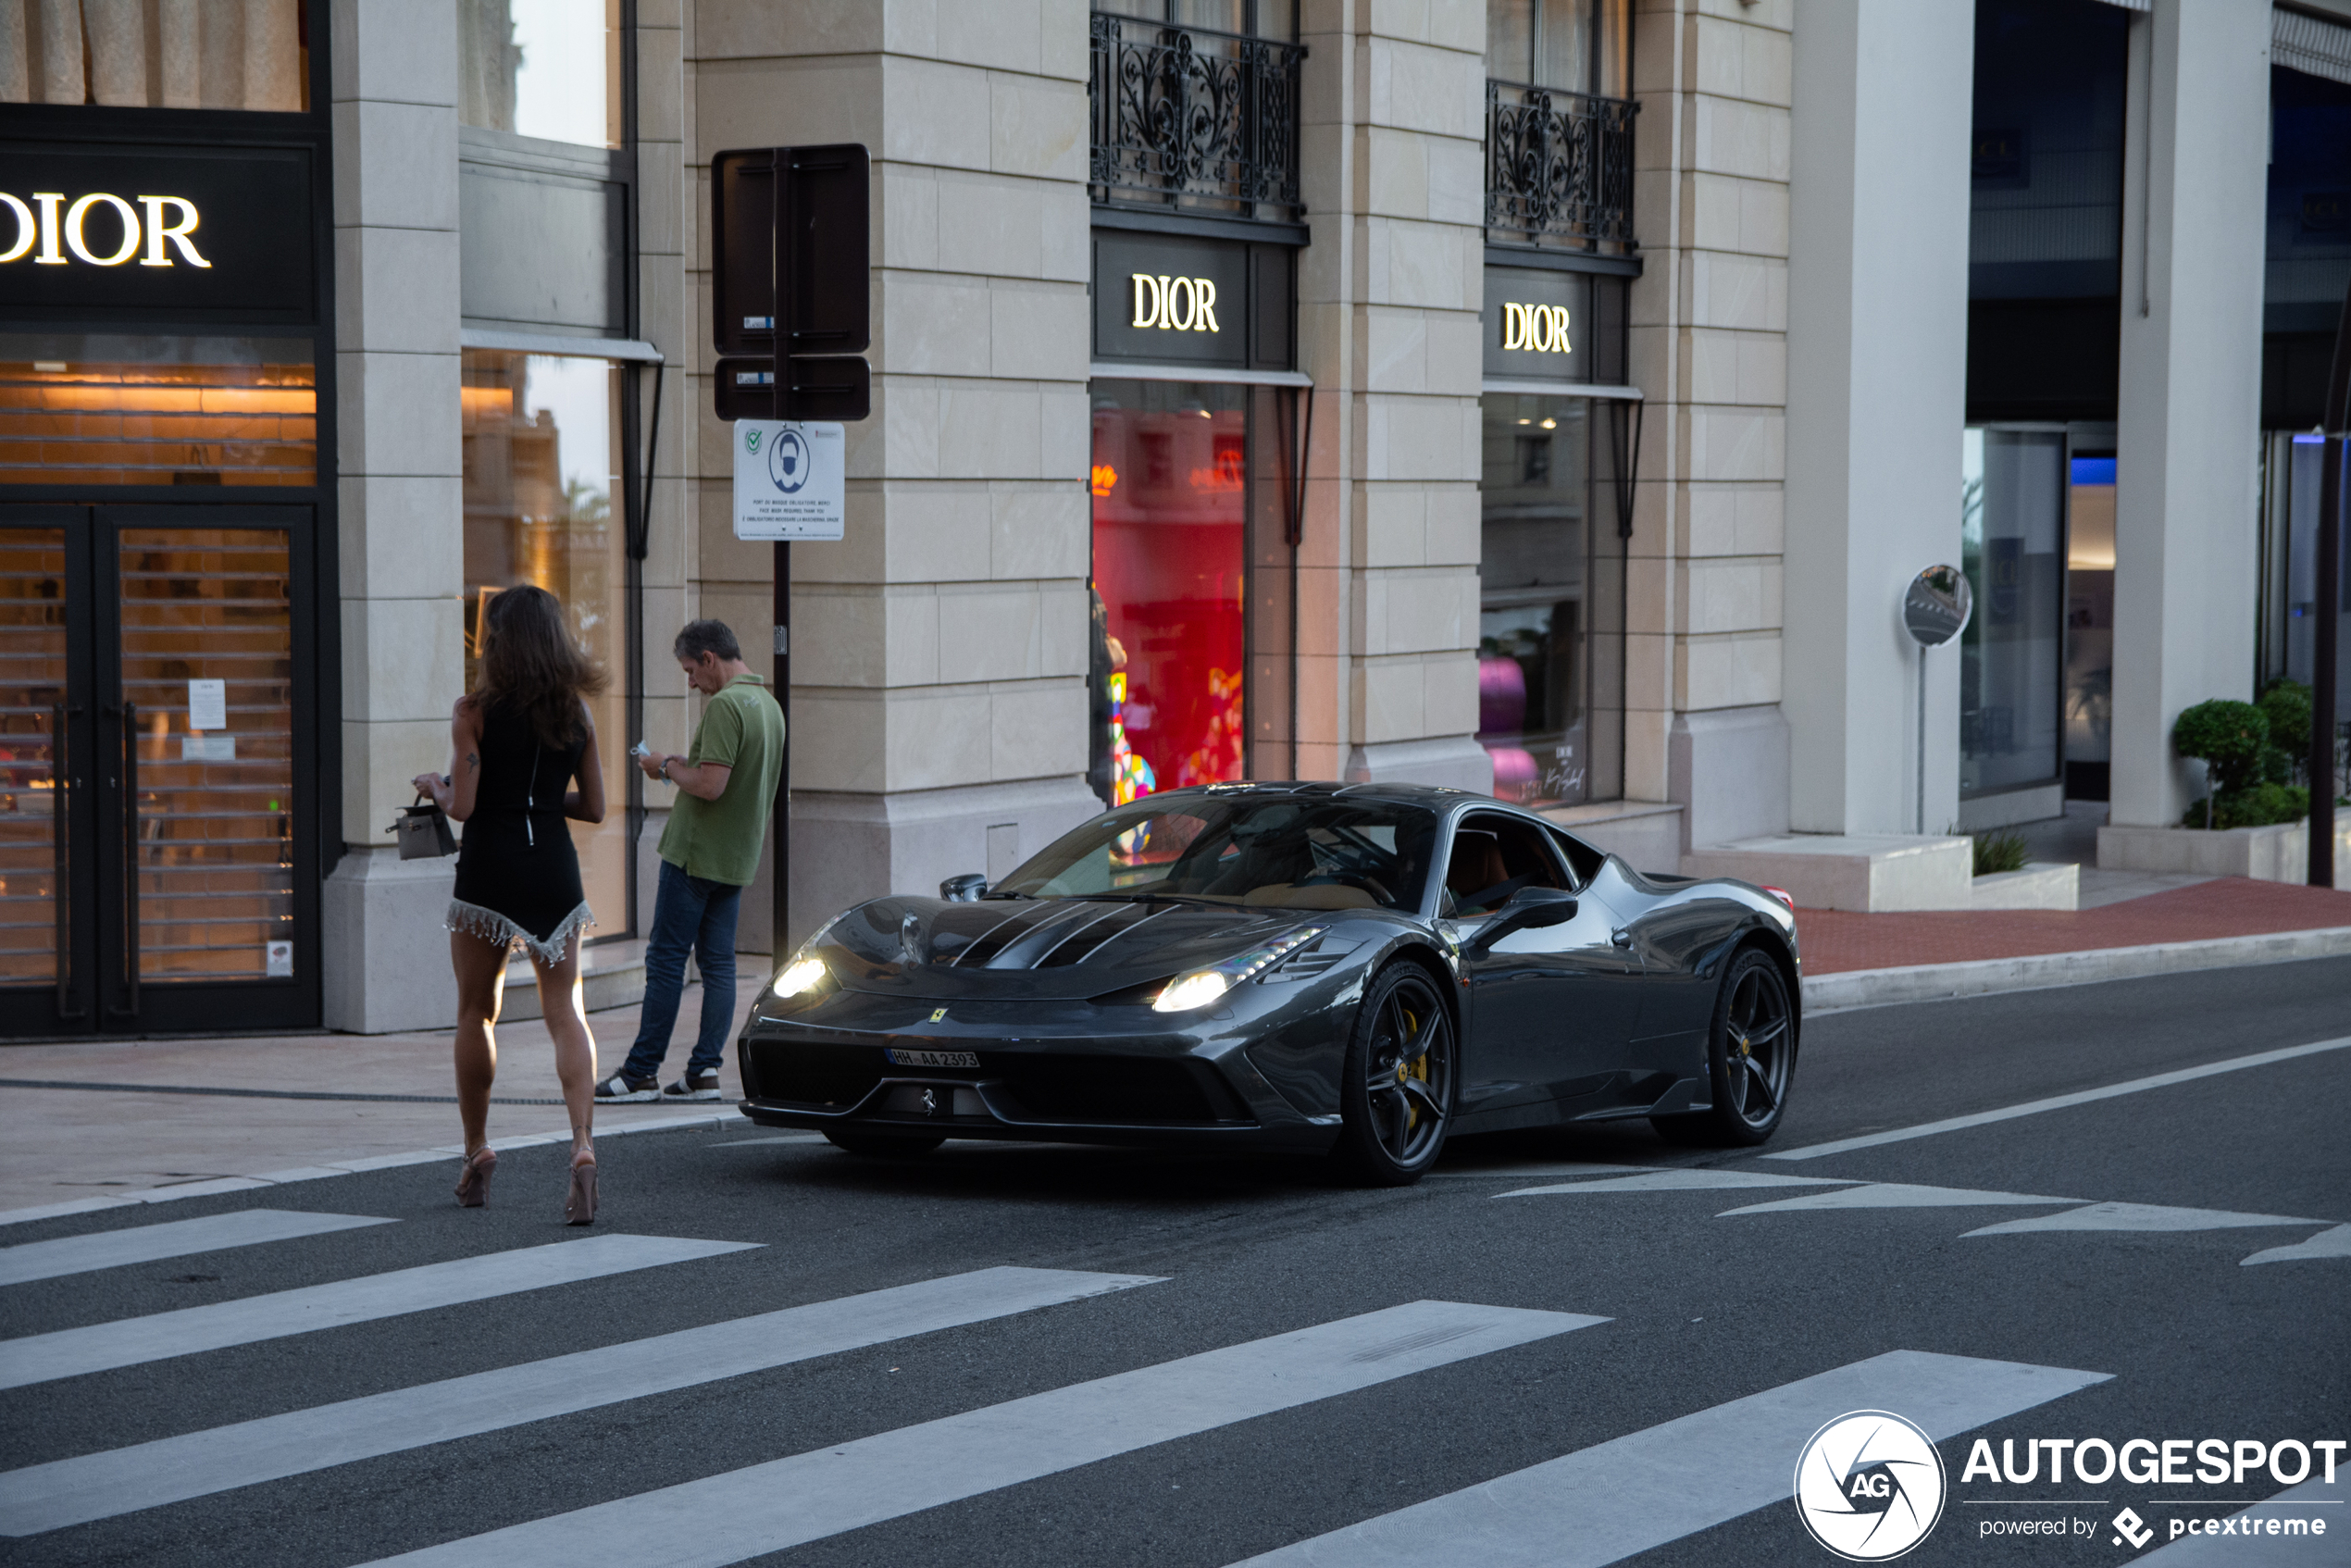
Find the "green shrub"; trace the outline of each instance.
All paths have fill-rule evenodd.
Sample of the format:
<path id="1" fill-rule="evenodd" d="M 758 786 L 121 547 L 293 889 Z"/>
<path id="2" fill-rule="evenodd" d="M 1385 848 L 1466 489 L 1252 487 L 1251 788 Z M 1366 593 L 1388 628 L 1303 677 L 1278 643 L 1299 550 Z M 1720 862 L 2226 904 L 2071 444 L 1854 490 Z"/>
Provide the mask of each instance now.
<path id="1" fill-rule="evenodd" d="M 2213 802 L 2211 826 L 2215 830 L 2298 821 L 2309 815 L 2309 791 L 2304 787 L 2265 781 L 2235 793 L 2222 793 Z M 2182 826 L 2199 828 L 2206 826 L 2206 802 L 2199 798 L 2183 816 Z"/>
<path id="2" fill-rule="evenodd" d="M 2273 680 L 2264 689 L 2256 703 L 2267 718 L 2270 743 L 2280 752 L 2284 772 L 2272 777 L 2272 782 L 2288 783 L 2301 778 L 2309 748 L 2313 712 L 2312 690 L 2304 684 L 2281 678 Z"/>
<path id="3" fill-rule="evenodd" d="M 2029 857 L 2029 848 L 2024 839 L 2014 831 L 2002 830 L 1975 836 L 1972 840 L 1973 875 L 1977 877 L 2018 871 L 2026 865 Z"/>
<path id="4" fill-rule="evenodd" d="M 2269 716 L 2252 703 L 2225 700 L 2212 700 L 2183 709 L 2174 725 L 2174 746 L 2181 755 L 2207 762 L 2208 781 L 2217 798 L 2222 800 L 2250 789 L 2265 780 L 2264 753 L 2272 750 Z"/>

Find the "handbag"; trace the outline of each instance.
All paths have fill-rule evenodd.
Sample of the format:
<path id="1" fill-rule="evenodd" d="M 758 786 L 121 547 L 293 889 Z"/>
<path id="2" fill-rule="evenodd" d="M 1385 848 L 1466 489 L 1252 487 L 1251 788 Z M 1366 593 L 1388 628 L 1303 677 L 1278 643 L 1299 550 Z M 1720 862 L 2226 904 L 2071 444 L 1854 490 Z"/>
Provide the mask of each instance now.
<path id="1" fill-rule="evenodd" d="M 444 857 L 455 852 L 458 846 L 444 811 L 423 791 L 419 790 L 417 803 L 406 807 L 388 830 L 396 834 L 400 858 L 404 860 Z"/>

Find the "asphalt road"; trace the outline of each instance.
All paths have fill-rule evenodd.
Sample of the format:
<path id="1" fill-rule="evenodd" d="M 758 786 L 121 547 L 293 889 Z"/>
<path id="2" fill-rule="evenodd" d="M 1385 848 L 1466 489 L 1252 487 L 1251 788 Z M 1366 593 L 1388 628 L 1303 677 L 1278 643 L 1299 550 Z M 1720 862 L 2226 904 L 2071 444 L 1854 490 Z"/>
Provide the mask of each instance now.
<path id="1" fill-rule="evenodd" d="M 2351 1050 L 2328 1050 L 2073 1105 L 1809 1159 L 1760 1158 L 2351 1035 L 2351 959 L 1828 1015 L 1808 1025 L 1788 1121 L 1770 1149 L 1730 1156 L 1670 1148 L 1636 1123 L 1599 1132 L 1458 1141 L 1434 1176 L 1406 1191 L 1350 1190 L 1312 1163 L 955 1143 L 922 1163 L 877 1164 L 750 1126 L 611 1139 L 602 1148 L 604 1215 L 591 1235 L 560 1228 L 562 1151 L 526 1148 L 505 1157 L 486 1211 L 455 1210 L 438 1164 L 9 1227 L 6 1247 L 272 1209 L 392 1220 L 2 1285 L 0 1526 L 10 1563 L 358 1564 L 415 1551 L 449 1563 L 1137 1564 L 1220 1568 L 1286 1548 L 1291 1562 L 1826 1564 L 1788 1493 L 1806 1437 L 1845 1411 L 1881 1407 L 1932 1429 L 1945 1470 L 1941 1519 L 1904 1562 L 2187 1563 L 2195 1539 L 2161 1557 L 2174 1520 L 2221 1518 L 2285 1488 L 2259 1462 L 2242 1480 L 2147 1484 L 1962 1477 L 1973 1442 L 2351 1439 L 2351 1251 L 2246 1264 L 2351 1221 Z M 2328 1522 L 2326 1535 L 2215 1541 L 2223 1562 L 2351 1562 L 2351 1449 L 2276 1515 Z M 504 1260 L 351 1288 L 343 1283 L 552 1244 L 561 1281 L 537 1284 Z M 1630 1189 L 1594 1164 L 1763 1187 Z M 0 1251 L 0 1275 L 93 1263 L 105 1253 Z M 1928 1477 L 1897 1463 L 1891 1528 L 1931 1495 Z M 742 1332 L 643 1341 L 793 1307 L 809 1311 Z M 1840 1193 L 1830 1205 L 1729 1215 L 1734 1208 Z M 2109 1523 L 2126 1506 L 2154 1532 L 2140 1549 Z M 755 1245 L 664 1251 L 622 1237 Z M 596 1352 L 542 1375 L 504 1370 L 578 1351 Z M 2065 1536 L 1985 1533 L 2060 1520 Z"/>

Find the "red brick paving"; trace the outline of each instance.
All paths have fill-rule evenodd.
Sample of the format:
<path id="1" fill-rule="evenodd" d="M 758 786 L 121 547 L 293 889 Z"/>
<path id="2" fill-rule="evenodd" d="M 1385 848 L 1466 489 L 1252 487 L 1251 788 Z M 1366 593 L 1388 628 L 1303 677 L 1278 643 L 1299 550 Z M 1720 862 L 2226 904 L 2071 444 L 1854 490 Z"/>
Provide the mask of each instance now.
<path id="1" fill-rule="evenodd" d="M 2351 925 L 2351 891 L 2225 877 L 2084 911 L 1968 911 L 1871 914 L 1798 909 L 1798 938 L 1808 975 L 2104 949 Z"/>

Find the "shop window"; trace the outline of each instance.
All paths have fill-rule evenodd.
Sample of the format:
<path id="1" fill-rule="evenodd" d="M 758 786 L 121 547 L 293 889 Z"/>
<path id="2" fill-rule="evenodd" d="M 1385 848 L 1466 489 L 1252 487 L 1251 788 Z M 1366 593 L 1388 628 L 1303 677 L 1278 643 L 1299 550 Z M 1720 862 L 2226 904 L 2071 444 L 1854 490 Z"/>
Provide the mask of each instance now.
<path id="1" fill-rule="evenodd" d="M 1961 640 L 1960 794 L 1965 799 L 2055 783 L 2060 778 L 2060 703 L 2065 692 L 2063 552 L 2068 479 L 2067 438 L 2061 430 L 1970 429 L 1963 433 L 1962 563 L 1974 595 L 1974 609 Z"/>
<path id="2" fill-rule="evenodd" d="M 2086 800 L 2108 799 L 2112 697 L 2116 459 L 2111 454 L 2079 454 L 2070 459 L 2065 587 L 2066 602 L 2064 722 L 2064 770 L 2067 797 Z"/>
<path id="3" fill-rule="evenodd" d="M 0 484 L 311 486 L 317 482 L 316 377 L 310 340 L 94 334 L 0 334 Z"/>
<path id="4" fill-rule="evenodd" d="M 1105 803 L 1122 804 L 1158 790 L 1250 778 L 1288 778 L 1294 771 L 1292 623 L 1294 564 L 1287 432 L 1291 397 L 1273 389 L 1163 381 L 1100 380 L 1093 383 L 1094 717 L 1092 781 Z"/>
<path id="5" fill-rule="evenodd" d="M 629 621 L 619 426 L 621 368 L 609 360 L 466 350 L 462 391 L 466 675 L 471 688 L 485 610 L 497 592 L 528 582 L 559 597 L 578 641 L 610 674 L 613 683 L 592 707 L 609 799 L 626 798 L 626 678 Z M 600 825 L 571 823 L 588 900 L 599 919 L 599 938 L 625 935 L 630 929 L 628 813 L 615 806 Z"/>
<path id="6" fill-rule="evenodd" d="M 303 112 L 309 109 L 307 11 L 302 0 L 10 0 L 0 16 L 22 43 L 12 59 L 0 55 L 0 102 L 118 106 Z"/>
<path id="7" fill-rule="evenodd" d="M 1594 441 L 1593 404 L 1583 398 L 1491 393 L 1482 400 L 1484 437 L 1480 579 L 1479 740 L 1494 764 L 1497 796 L 1527 804 L 1574 804 L 1621 794 L 1623 716 L 1623 543 L 1611 519 L 1594 529 L 1595 467 L 1607 462 L 1608 447 Z"/>
<path id="8" fill-rule="evenodd" d="M 616 147 L 622 145 L 620 0 L 459 0 L 460 120 L 467 125 L 541 139 L 593 146 Z"/>
<path id="9" fill-rule="evenodd" d="M 1287 41 L 1296 39 L 1296 0 L 1094 0 L 1093 11 L 1168 23 L 1176 27 L 1207 29 L 1225 32 Z"/>

